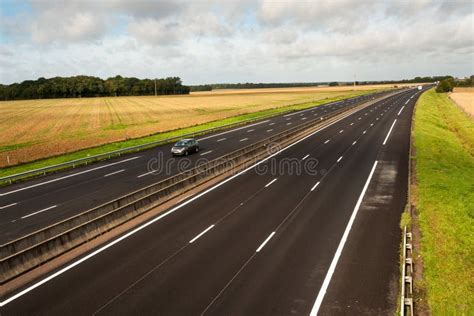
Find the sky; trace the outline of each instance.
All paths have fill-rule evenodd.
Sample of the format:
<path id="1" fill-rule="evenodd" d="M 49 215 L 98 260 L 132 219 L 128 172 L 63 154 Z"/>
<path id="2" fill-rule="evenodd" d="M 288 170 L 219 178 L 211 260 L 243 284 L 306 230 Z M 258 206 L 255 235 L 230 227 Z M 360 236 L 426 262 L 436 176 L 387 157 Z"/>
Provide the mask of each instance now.
<path id="1" fill-rule="evenodd" d="M 180 76 L 185 84 L 252 82 L 297 82 L 394 80 L 418 76 L 451 75 L 462 77 L 474 74 L 474 0 L 435 1 L 419 0 L 390 1 L 386 0 L 249 1 L 221 1 L 83 0 L 22 0 L 0 0 L 0 83 L 7 84 L 43 77 L 89 75 L 105 78 L 117 75 L 145 78 Z"/>

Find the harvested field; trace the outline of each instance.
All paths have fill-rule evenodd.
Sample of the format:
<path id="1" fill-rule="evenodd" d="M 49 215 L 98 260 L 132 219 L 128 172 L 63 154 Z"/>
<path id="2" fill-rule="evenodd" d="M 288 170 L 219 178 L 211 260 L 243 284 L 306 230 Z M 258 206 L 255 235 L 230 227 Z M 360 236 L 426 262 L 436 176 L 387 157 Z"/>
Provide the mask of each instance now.
<path id="1" fill-rule="evenodd" d="M 474 88 L 455 88 L 453 92 L 454 93 L 450 93 L 449 97 L 464 111 L 469 114 L 473 119 L 474 117 Z"/>
<path id="2" fill-rule="evenodd" d="M 8 101 L 0 102 L 0 167 L 26 162 L 113 142 L 133 138 L 195 125 L 243 114 L 291 105 L 312 102 L 329 98 L 354 95 L 376 88 L 388 88 L 392 86 L 363 86 L 364 89 L 349 87 L 267 89 L 250 90 L 217 91 L 180 96 L 157 96 L 88 98 L 76 99 L 55 99 Z"/>
<path id="3" fill-rule="evenodd" d="M 392 88 L 396 85 L 398 87 L 407 87 L 419 85 L 417 84 L 409 83 L 411 84 L 396 84 L 392 85 L 386 84 L 375 85 L 345 86 L 339 86 L 331 87 L 327 86 L 315 87 L 305 87 L 283 88 L 267 88 L 245 89 L 222 89 L 210 91 L 194 92 L 193 95 L 201 95 L 234 94 L 247 94 L 270 93 L 276 92 L 281 93 L 296 93 L 319 92 L 330 92 L 353 91 L 360 91 L 376 89 L 383 89 Z"/>

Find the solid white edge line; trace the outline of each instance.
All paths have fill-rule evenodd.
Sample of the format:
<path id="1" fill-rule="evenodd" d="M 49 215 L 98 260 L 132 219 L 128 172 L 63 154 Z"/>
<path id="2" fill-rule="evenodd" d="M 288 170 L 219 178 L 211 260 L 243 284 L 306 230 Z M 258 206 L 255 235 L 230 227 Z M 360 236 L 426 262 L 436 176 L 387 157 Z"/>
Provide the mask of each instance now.
<path id="1" fill-rule="evenodd" d="M 15 203 L 11 203 L 11 204 L 0 207 L 0 210 L 5 209 L 9 207 L 17 205 L 16 201 Z"/>
<path id="2" fill-rule="evenodd" d="M 87 173 L 104 168 L 122 163 L 142 157 L 140 156 L 136 156 L 131 158 L 112 163 L 102 166 L 97 167 L 92 169 L 85 170 L 80 172 L 69 175 L 54 179 L 39 183 L 25 187 L 14 190 L 1 194 L 0 195 L 0 196 L 4 196 L 7 195 L 21 191 L 40 186 L 72 177 L 83 174 Z"/>
<path id="3" fill-rule="evenodd" d="M 404 107 L 403 105 L 397 115 L 398 117 L 400 115 L 404 108 Z"/>
<path id="4" fill-rule="evenodd" d="M 116 174 L 120 173 L 126 170 L 124 169 L 122 169 L 117 171 L 107 174 L 103 176 L 106 177 Z"/>
<path id="5" fill-rule="evenodd" d="M 38 214 L 49 210 L 57 207 L 57 205 L 53 205 L 53 206 L 48 207 L 35 212 L 29 214 L 21 217 L 21 219 L 24 219 Z"/>
<path id="6" fill-rule="evenodd" d="M 253 165 L 226 179 L 212 187 L 200 193 L 186 201 L 174 207 L 151 220 L 145 223 L 98 249 L 54 273 L 42 280 L 28 287 L 7 299 L 0 302 L 0 308 L 20 297 L 71 269 L 85 261 L 93 257 L 125 239 L 144 229 L 145 228 L 185 206 L 204 195 L 212 191 L 239 176 L 274 157 L 284 151 L 311 137 L 333 125 L 362 110 L 361 108 L 360 110 L 350 113 L 312 133 L 306 136 L 258 162 Z"/>
<path id="7" fill-rule="evenodd" d="M 365 184 L 346 227 L 337 249 L 327 273 L 316 299 L 310 314 L 310 316 L 315 316 L 317 315 L 334 272 L 343 249 L 361 204 L 365 194 L 375 170 L 378 163 L 376 160 L 375 162 Z"/>
<path id="8" fill-rule="evenodd" d="M 219 136 L 233 132 L 251 127 L 269 122 L 271 121 L 269 120 L 265 120 L 263 121 L 248 125 L 227 131 L 201 138 L 200 138 L 196 140 L 201 141 Z"/>
<path id="9" fill-rule="evenodd" d="M 274 179 L 265 185 L 265 188 L 269 187 L 270 185 L 274 183 L 277 179 L 276 177 L 275 179 Z"/>
<path id="10" fill-rule="evenodd" d="M 275 233 L 275 231 L 273 231 L 266 239 L 258 248 L 256 251 L 257 253 L 261 251 L 261 250 L 266 244 L 273 236 Z"/>
<path id="11" fill-rule="evenodd" d="M 309 157 L 309 154 L 306 155 L 301 159 L 304 160 Z"/>
<path id="12" fill-rule="evenodd" d="M 319 180 L 311 189 L 310 191 L 315 191 L 313 190 L 317 188 L 316 187 L 320 184 Z"/>
<path id="13" fill-rule="evenodd" d="M 190 239 L 189 243 L 193 243 L 195 241 L 211 229 L 216 225 L 213 224 L 196 236 L 191 240 Z"/>
<path id="14" fill-rule="evenodd" d="M 397 120 L 398 119 L 395 119 L 391 127 L 388 132 L 386 137 L 382 145 L 385 145 L 390 135 L 395 124 Z"/>

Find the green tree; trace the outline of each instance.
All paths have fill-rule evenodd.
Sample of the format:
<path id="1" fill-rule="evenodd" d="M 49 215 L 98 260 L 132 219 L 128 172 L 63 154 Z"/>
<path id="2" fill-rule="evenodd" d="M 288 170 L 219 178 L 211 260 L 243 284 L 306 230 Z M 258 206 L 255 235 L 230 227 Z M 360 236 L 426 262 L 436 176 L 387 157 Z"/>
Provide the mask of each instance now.
<path id="1" fill-rule="evenodd" d="M 455 85 L 453 78 L 449 78 L 442 80 L 438 85 L 435 92 L 442 93 L 451 92 L 453 89 Z"/>

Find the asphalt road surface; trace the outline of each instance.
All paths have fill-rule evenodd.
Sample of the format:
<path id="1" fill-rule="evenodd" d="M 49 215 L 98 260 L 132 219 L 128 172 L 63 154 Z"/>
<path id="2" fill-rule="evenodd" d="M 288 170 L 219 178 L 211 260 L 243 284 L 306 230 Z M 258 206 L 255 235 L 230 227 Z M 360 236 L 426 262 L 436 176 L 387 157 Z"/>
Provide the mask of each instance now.
<path id="1" fill-rule="evenodd" d="M 189 198 L 157 217 L 46 277 L 19 290 L 16 295 L 2 298 L 2 315 L 65 315 L 88 314 L 108 315 L 127 314 L 168 315 L 296 315 L 318 314 L 394 314 L 398 290 L 400 233 L 399 218 L 406 202 L 409 135 L 413 107 L 420 93 L 413 89 L 359 111 L 295 143 L 281 152 L 195 196 Z M 208 144 L 203 143 L 203 149 L 218 150 L 210 144 L 218 140 L 210 138 Z M 100 173 L 112 172 L 121 167 L 116 166 Z M 291 116 L 293 121 L 300 120 L 299 113 Z M 250 132 L 240 130 L 239 138 Z M 267 123 L 259 133 L 269 128 Z"/>
<path id="2" fill-rule="evenodd" d="M 0 189 L 0 244 L 10 241 L 74 215 L 169 177 L 179 172 L 177 164 L 180 158 L 173 159 L 170 151 L 172 144 L 167 144 L 153 149 L 92 165 L 62 172 L 6 187 Z M 366 95 L 279 116 L 229 130 L 199 137 L 200 147 L 200 153 L 188 156 L 192 163 L 191 168 L 198 159 L 213 159 L 292 127 L 304 123 L 308 119 L 323 116 L 338 109 L 371 99 L 375 95 Z M 148 167 L 148 160 L 160 157 L 162 171 L 151 173 Z M 156 163 L 153 168 L 157 168 Z"/>

